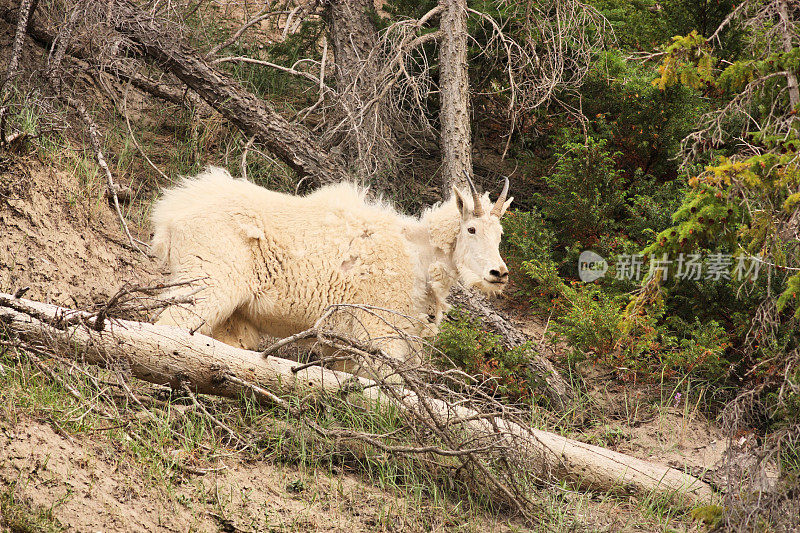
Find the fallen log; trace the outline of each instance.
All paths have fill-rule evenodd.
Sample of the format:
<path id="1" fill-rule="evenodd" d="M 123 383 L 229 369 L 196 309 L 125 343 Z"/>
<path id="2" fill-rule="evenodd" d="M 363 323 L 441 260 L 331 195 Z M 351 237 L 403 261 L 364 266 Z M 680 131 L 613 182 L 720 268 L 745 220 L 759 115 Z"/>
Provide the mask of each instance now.
<path id="1" fill-rule="evenodd" d="M 515 453 L 525 457 L 543 476 L 566 481 L 582 488 L 665 497 L 691 505 L 710 502 L 716 494 L 710 485 L 678 470 L 498 418 L 482 417 L 472 410 L 432 398 L 421 398 L 411 391 L 401 389 L 397 395 L 389 395 L 370 380 L 318 367 L 308 367 L 293 373 L 296 362 L 272 356 L 264 358 L 261 353 L 236 348 L 199 334 L 193 334 L 176 327 L 121 320 L 107 320 L 101 332 L 94 329 L 87 313 L 14 297 L 0 292 L 0 323 L 11 333 L 25 340 L 62 347 L 64 357 L 79 354 L 88 363 L 103 365 L 120 360 L 126 363 L 135 377 L 153 383 L 180 388 L 188 384 L 195 392 L 233 398 L 243 392 L 242 382 L 255 383 L 276 395 L 295 395 L 312 391 L 338 393 L 346 390 L 359 397 L 362 403 L 379 409 L 388 406 L 402 410 L 428 413 L 439 422 L 461 417 L 466 431 L 481 435 L 502 433 Z"/>

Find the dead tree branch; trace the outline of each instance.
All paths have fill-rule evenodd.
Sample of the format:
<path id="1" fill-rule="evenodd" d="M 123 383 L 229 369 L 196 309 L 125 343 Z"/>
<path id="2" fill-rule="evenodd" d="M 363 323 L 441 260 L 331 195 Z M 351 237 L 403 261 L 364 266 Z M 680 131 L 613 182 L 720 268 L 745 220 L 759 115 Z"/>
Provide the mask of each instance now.
<path id="1" fill-rule="evenodd" d="M 38 0 L 22 0 L 17 17 L 17 22 L 11 55 L 6 71 L 0 82 L 0 148 L 13 143 L 22 134 L 18 132 L 7 137 L 6 133 L 7 115 L 9 110 L 7 105 L 8 95 L 7 86 L 13 83 L 19 71 L 19 63 L 31 13 L 35 10 Z"/>
<path id="2" fill-rule="evenodd" d="M 107 189 L 111 195 L 116 212 L 122 226 L 123 230 L 129 241 L 130 245 L 147 258 L 147 254 L 140 248 L 138 242 L 131 234 L 120 206 L 119 195 L 119 187 L 114 181 L 113 177 L 103 154 L 98 127 L 87 111 L 85 106 L 82 102 L 67 94 L 63 94 L 59 96 L 71 107 L 77 112 L 79 116 L 86 126 L 92 148 L 94 152 L 97 162 L 104 174 L 106 178 Z"/>
<path id="3" fill-rule="evenodd" d="M 5 94 L 6 85 L 13 82 L 18 73 L 20 58 L 28 26 L 29 18 L 39 0 L 22 0 L 17 17 L 15 34 L 12 46 L 11 56 L 5 74 L 0 82 L 0 93 Z"/>
<path id="4" fill-rule="evenodd" d="M 174 75 L 204 99 L 207 103 L 240 129 L 248 137 L 254 137 L 282 160 L 302 178 L 309 177 L 318 184 L 342 181 L 349 177 L 342 163 L 322 149 L 304 126 L 290 123 L 266 102 L 244 90 L 237 84 L 208 64 L 197 52 L 181 41 L 176 42 L 173 36 L 166 35 L 163 29 L 149 17 L 127 2 L 122 2 L 117 5 L 116 29 L 131 39 L 146 57 Z"/>
<path id="5" fill-rule="evenodd" d="M 282 15 L 289 15 L 292 11 L 280 10 L 274 11 L 265 6 L 265 9 L 251 19 L 240 26 L 229 38 L 224 41 L 219 43 L 210 49 L 205 55 L 206 59 L 210 59 L 222 50 L 235 43 L 240 39 L 245 32 L 253 26 L 273 17 L 279 17 Z"/>

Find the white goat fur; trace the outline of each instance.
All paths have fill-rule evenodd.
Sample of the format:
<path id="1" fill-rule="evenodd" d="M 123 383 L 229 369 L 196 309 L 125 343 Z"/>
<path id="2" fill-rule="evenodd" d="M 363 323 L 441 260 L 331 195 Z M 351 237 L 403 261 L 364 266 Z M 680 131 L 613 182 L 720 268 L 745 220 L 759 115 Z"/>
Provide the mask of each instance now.
<path id="1" fill-rule="evenodd" d="M 344 333 L 364 339 L 396 337 L 396 326 L 413 335 L 423 334 L 423 324 L 437 325 L 445 308 L 444 298 L 459 275 L 459 260 L 454 254 L 463 219 L 455 198 L 426 210 L 419 218 L 405 216 L 384 202 L 366 200 L 365 191 L 348 182 L 326 186 L 302 198 L 275 192 L 230 176 L 226 170 L 214 167 L 166 192 L 154 207 L 152 218 L 154 229 L 152 252 L 170 270 L 172 282 L 190 282 L 190 288 L 198 289 L 191 307 L 171 306 L 162 313 L 157 322 L 191 328 L 233 345 L 254 350 L 264 336 L 285 337 L 313 326 L 329 305 L 341 303 L 366 304 L 392 310 L 418 320 L 391 320 L 363 313 L 348 323 L 340 323 Z M 383 346 L 393 357 L 404 358 L 400 345 Z M 486 213 L 493 207 L 486 193 L 481 199 Z M 468 196 L 458 193 L 461 202 L 471 202 Z M 174 294 L 188 291 L 182 286 Z M 497 292 L 493 286 L 482 289 Z"/>

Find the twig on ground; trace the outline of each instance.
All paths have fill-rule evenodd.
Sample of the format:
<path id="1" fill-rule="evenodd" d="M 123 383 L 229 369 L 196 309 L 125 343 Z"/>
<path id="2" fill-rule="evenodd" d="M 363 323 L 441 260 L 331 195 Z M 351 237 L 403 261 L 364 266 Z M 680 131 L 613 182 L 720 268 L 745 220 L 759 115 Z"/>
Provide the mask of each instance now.
<path id="1" fill-rule="evenodd" d="M 231 440 L 239 445 L 243 449 L 249 448 L 249 444 L 242 440 L 236 432 L 227 425 L 212 415 L 198 399 L 189 386 L 185 382 L 182 385 L 183 390 L 189 395 L 196 409 L 197 409 L 203 414 L 216 426 L 226 432 Z"/>
<path id="2" fill-rule="evenodd" d="M 24 286 L 26 287 L 21 287 L 16 290 L 13 295 L 15 299 L 21 298 L 23 296 L 30 290 L 30 286 Z"/>

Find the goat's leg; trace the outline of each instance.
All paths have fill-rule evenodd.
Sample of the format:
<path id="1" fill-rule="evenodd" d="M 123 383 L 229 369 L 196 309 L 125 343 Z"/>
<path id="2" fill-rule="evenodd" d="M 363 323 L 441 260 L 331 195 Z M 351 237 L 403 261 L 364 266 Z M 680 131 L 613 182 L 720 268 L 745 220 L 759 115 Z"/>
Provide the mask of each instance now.
<path id="1" fill-rule="evenodd" d="M 223 284 L 211 279 L 204 279 L 172 291 L 168 296 L 184 296 L 188 294 L 192 294 L 193 303 L 168 306 L 160 315 L 156 321 L 156 325 L 175 325 L 210 336 L 228 321 L 236 311 L 246 300 L 246 294 L 234 284 Z"/>
<path id="2" fill-rule="evenodd" d="M 244 315 L 241 311 L 237 310 L 223 323 L 219 326 L 214 328 L 212 333 L 212 337 L 225 343 L 240 348 L 251 350 L 256 350 L 262 338 L 262 335 L 257 325 Z"/>

